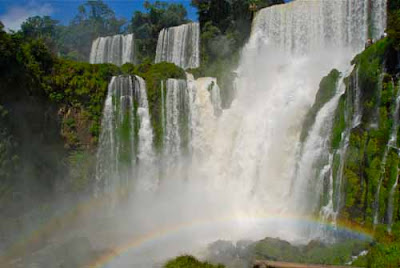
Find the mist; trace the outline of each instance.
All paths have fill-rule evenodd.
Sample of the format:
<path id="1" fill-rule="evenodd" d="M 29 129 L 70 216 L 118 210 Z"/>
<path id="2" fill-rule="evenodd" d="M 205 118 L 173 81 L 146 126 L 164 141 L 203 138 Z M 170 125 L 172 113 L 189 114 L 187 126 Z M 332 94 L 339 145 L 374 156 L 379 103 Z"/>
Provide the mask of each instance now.
<path id="1" fill-rule="evenodd" d="M 170 258 L 183 254 L 191 254 L 207 260 L 209 244 L 219 240 L 237 241 L 244 240 L 256 241 L 268 237 L 280 238 L 295 244 L 305 244 L 314 239 L 329 240 L 331 234 L 321 231 L 322 225 L 305 220 L 319 213 L 320 193 L 309 176 L 318 171 L 315 165 L 323 150 L 307 147 L 301 152 L 300 136 L 306 114 L 313 104 L 321 79 L 335 68 L 345 75 L 351 68 L 350 61 L 363 47 L 367 35 L 366 14 L 357 12 L 362 8 L 345 9 L 345 1 L 298 1 L 261 10 L 256 16 L 250 40 L 243 49 L 235 83 L 236 96 L 229 109 L 222 110 L 218 81 L 214 78 L 195 78 L 187 73 L 187 79 L 169 79 L 161 88 L 162 102 L 160 107 L 164 137 L 162 152 L 156 150 L 151 142 L 156 131 L 150 127 L 148 98 L 143 79 L 131 76 L 114 77 L 110 84 L 103 118 L 96 169 L 97 189 L 95 197 L 85 196 L 82 201 L 71 200 L 72 206 L 86 206 L 69 221 L 65 221 L 65 215 L 59 215 L 61 225 L 46 235 L 46 247 L 39 248 L 34 254 L 13 262 L 18 268 L 34 262 L 44 267 L 73 264 L 91 264 L 95 267 L 160 267 Z M 118 137 L 118 130 L 122 128 L 128 112 L 130 128 L 128 142 Z M 298 167 L 306 162 L 310 167 L 309 173 L 298 173 Z M 314 139 L 327 139 L 326 134 L 315 130 Z M 122 148 L 131 152 L 121 165 Z M 112 102 L 117 96 L 124 100 L 120 107 Z M 88 253 L 83 256 L 73 254 L 74 250 Z M 337 106 L 338 96 L 331 104 L 333 109 Z M 343 93 L 338 86 L 337 96 Z M 217 42 L 222 44 L 227 41 L 222 39 Z M 301 154 L 310 154 L 304 159 Z M 184 140 L 188 146 L 183 149 Z M 229 54 L 228 49 L 221 52 Z M 48 258 L 54 254 L 59 257 Z"/>

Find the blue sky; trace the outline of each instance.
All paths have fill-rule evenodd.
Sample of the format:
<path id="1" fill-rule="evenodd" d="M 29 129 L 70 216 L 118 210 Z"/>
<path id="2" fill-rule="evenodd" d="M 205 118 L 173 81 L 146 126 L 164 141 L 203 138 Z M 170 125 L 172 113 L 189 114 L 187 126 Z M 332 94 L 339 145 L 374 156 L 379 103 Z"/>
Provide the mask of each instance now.
<path id="1" fill-rule="evenodd" d="M 77 12 L 77 7 L 87 0 L 0 0 L 0 21 L 2 21 L 6 29 L 18 30 L 22 22 L 26 20 L 29 17 L 38 15 L 41 16 L 48 15 L 64 24 L 67 24 L 74 17 Z M 135 10 L 143 10 L 143 4 L 144 0 L 104 0 L 115 12 L 118 17 L 123 17 L 129 20 Z M 197 20 L 196 9 L 190 6 L 190 0 L 163 0 L 172 3 L 182 3 L 188 11 L 188 17 L 192 20 Z M 287 2 L 292 0 L 284 0 Z M 150 1 L 154 2 L 155 0 Z"/>
<path id="2" fill-rule="evenodd" d="M 76 15 L 78 6 L 87 1 L 85 0 L 0 0 L 0 21 L 2 21 L 6 29 L 18 30 L 22 22 L 26 20 L 26 18 L 37 15 L 43 16 L 48 15 L 64 24 L 66 24 Z M 115 12 L 118 17 L 123 17 L 129 20 L 135 10 L 143 10 L 143 4 L 144 0 L 104 0 Z M 188 17 L 192 20 L 197 20 L 196 9 L 190 6 L 190 0 L 169 0 L 166 2 L 175 3 L 182 3 L 188 11 Z"/>

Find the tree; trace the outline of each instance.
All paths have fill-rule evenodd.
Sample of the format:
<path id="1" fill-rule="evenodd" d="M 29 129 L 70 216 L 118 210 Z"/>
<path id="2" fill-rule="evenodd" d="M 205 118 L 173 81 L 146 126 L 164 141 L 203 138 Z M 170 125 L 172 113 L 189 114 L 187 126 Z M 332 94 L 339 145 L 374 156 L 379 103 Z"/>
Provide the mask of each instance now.
<path id="1" fill-rule="evenodd" d="M 96 37 L 120 34 L 122 26 L 126 23 L 126 19 L 118 19 L 115 15 L 114 11 L 107 6 L 102 0 L 99 1 L 88 1 L 78 7 L 78 13 L 68 26 L 60 26 L 58 29 L 59 33 L 58 42 L 60 49 L 61 55 L 76 60 L 87 61 L 89 56 L 92 42 Z"/>
<path id="2" fill-rule="evenodd" d="M 133 16 L 129 28 L 130 31 L 135 34 L 135 38 L 138 39 L 138 43 L 141 56 L 144 58 L 149 58 L 153 59 L 156 48 L 159 32 L 164 28 L 180 25 L 188 22 L 186 8 L 181 4 L 172 4 L 162 1 L 157 1 L 152 4 L 148 1 L 144 1 L 145 12 L 136 11 Z"/>
<path id="3" fill-rule="evenodd" d="M 42 39 L 51 50 L 55 53 L 56 47 L 55 41 L 57 34 L 57 24 L 60 23 L 56 20 L 51 19 L 51 17 L 47 16 L 40 17 L 40 16 L 29 17 L 25 22 L 22 23 L 21 28 L 22 35 L 26 38 L 37 39 Z"/>
<path id="4" fill-rule="evenodd" d="M 389 7 L 388 22 L 387 32 L 390 39 L 394 40 L 394 46 L 398 49 L 400 49 L 400 1 L 397 2 L 397 5 L 395 0 L 390 2 L 392 2 Z"/>
<path id="5" fill-rule="evenodd" d="M 22 31 L 24 35 L 33 38 L 39 38 L 48 37 L 52 38 L 55 36 L 56 32 L 56 26 L 59 22 L 56 20 L 51 19 L 51 17 L 47 16 L 39 17 L 41 16 L 34 16 L 36 17 L 31 17 L 26 20 L 26 21 L 22 23 L 21 28 Z"/>

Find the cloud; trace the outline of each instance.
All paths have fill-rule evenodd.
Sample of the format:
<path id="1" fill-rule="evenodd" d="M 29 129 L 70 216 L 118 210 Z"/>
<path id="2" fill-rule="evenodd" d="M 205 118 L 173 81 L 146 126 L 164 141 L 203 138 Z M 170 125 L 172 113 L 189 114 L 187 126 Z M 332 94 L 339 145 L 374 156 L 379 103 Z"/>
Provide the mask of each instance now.
<path id="1" fill-rule="evenodd" d="M 6 29 L 11 30 L 19 30 L 22 23 L 28 18 L 34 16 L 40 16 L 51 15 L 53 12 L 53 8 L 50 4 L 46 3 L 36 3 L 35 1 L 31 1 L 23 5 L 23 3 L 17 6 L 10 6 L 5 14 L 0 15 L 0 20 L 4 25 Z"/>

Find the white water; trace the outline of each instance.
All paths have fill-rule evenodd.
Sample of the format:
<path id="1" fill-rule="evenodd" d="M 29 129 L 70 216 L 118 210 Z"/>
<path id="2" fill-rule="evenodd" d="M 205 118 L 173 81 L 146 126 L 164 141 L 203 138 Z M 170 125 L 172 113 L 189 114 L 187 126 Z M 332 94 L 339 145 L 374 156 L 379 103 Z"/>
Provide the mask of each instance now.
<path id="1" fill-rule="evenodd" d="M 196 246 L 222 238 L 226 239 L 253 238 L 254 234 L 276 237 L 297 242 L 306 242 L 315 237 L 308 232 L 309 228 L 296 221 L 297 217 L 309 216 L 319 201 L 322 182 L 315 180 L 316 164 L 327 145 L 325 132 L 331 123 L 334 109 L 343 90 L 342 82 L 335 97 L 322 108 L 306 142 L 300 160 L 297 150 L 304 117 L 314 100 L 321 79 L 335 67 L 344 73 L 354 55 L 363 49 L 368 36 L 367 0 L 348 0 L 318 1 L 298 0 L 290 3 L 261 10 L 256 16 L 250 40 L 243 51 L 238 73 L 236 98 L 229 110 L 217 112 L 220 102 L 213 78 L 200 78 L 195 80 L 189 74 L 184 91 L 177 80 L 165 81 L 161 96 L 164 107 L 159 107 L 164 116 L 165 153 L 162 160 L 158 160 L 153 168 L 146 168 L 150 172 L 161 167 L 162 173 L 158 180 L 157 189 L 148 193 L 136 192 L 132 200 L 131 213 L 125 211 L 126 218 L 139 234 L 167 226 L 206 221 L 216 228 L 195 239 L 193 235 L 205 230 L 200 228 L 192 231 L 191 242 Z M 227 233 L 217 224 L 218 220 L 228 218 L 251 219 L 255 217 L 281 219 L 292 218 L 291 224 L 278 228 L 276 224 L 261 226 L 250 220 L 240 221 Z M 179 58 L 175 63 L 186 68 L 182 61 L 187 60 L 187 56 L 176 56 L 176 51 L 184 51 L 180 42 L 165 50 L 164 43 L 173 44 L 169 35 L 165 32 L 160 34 L 164 41 L 159 42 L 157 63 L 166 54 Z M 181 98 L 183 90 L 187 96 L 182 99 L 189 102 L 183 105 L 190 135 L 188 151 L 182 150 L 182 134 L 180 120 L 182 112 Z M 351 124 L 343 135 L 341 149 L 337 152 L 343 160 L 349 139 Z M 146 247 L 146 255 L 156 258 L 163 249 Z M 340 177 L 334 186 L 332 179 L 329 186 L 332 192 L 340 193 L 342 185 Z M 183 253 L 179 242 L 167 250 L 172 255 Z M 167 236 L 160 239 L 179 241 L 180 234 L 175 232 L 173 238 Z M 170 169 L 164 162 L 172 160 L 174 167 Z M 297 165 L 300 171 L 299 176 L 293 176 Z M 325 207 L 327 214 L 338 213 L 330 209 Z M 340 198 L 336 198 L 337 205 L 331 207 L 340 208 Z M 329 164 L 333 156 L 324 155 Z M 295 185 L 294 192 L 290 192 L 290 185 Z M 329 172 L 328 167 L 323 169 L 323 174 Z M 189 252 L 198 253 L 188 246 Z M 329 198 L 333 204 L 333 193 Z M 317 187 L 311 189 L 314 182 Z"/>
<path id="2" fill-rule="evenodd" d="M 334 202 L 333 193 L 333 181 L 331 168 L 333 159 L 333 155 L 329 153 L 330 145 L 330 139 L 334 114 L 340 98 L 345 92 L 344 75 L 342 74 L 337 86 L 337 90 L 335 96 L 321 108 L 317 116 L 314 124 L 302 148 L 303 152 L 299 161 L 295 184 L 292 192 L 299 201 L 296 207 L 306 212 L 314 211 L 319 208 L 321 201 L 318 200 L 323 192 L 323 185 L 327 175 L 329 177 L 328 198 L 328 203 L 322 206 L 320 213 L 324 222 L 335 220 L 337 213 L 334 209 L 333 202 Z M 308 194 L 314 194 L 314 197 L 309 199 L 310 203 L 305 203 L 302 197 Z M 323 165 L 319 175 L 315 174 L 321 165 Z M 315 178 L 320 178 L 316 182 Z"/>
<path id="3" fill-rule="evenodd" d="M 371 0 L 373 12 L 372 15 L 372 36 L 375 40 L 380 39 L 385 30 L 386 26 L 387 16 L 386 12 L 387 8 L 387 4 L 388 0 L 373 0 L 372 2 Z"/>
<path id="4" fill-rule="evenodd" d="M 397 174 L 396 180 L 391 189 L 389 193 L 388 206 L 387 212 L 387 216 L 388 220 L 387 221 L 388 227 L 388 231 L 391 232 L 392 224 L 393 224 L 394 202 L 395 192 L 397 188 L 399 180 L 400 169 L 398 167 L 397 172 L 398 176 Z M 400 158 L 400 155 L 399 156 Z"/>
<path id="5" fill-rule="evenodd" d="M 182 25 L 163 29 L 159 34 L 155 62 L 157 63 L 165 61 L 173 63 L 185 69 L 190 68 L 196 68 L 200 66 L 200 27 L 199 23 L 190 23 Z"/>
<path id="6" fill-rule="evenodd" d="M 188 103 L 188 99 L 186 99 L 187 94 L 185 94 L 187 89 L 187 85 L 185 80 L 169 79 L 166 82 L 166 89 L 167 93 L 166 98 L 166 109 L 165 146 L 164 144 L 165 151 L 169 156 L 171 158 L 177 157 L 181 150 L 181 137 L 180 133 L 182 126 L 179 121 L 181 117 L 186 116 L 189 112 L 185 109 L 184 105 Z"/>
<path id="7" fill-rule="evenodd" d="M 103 37 L 98 38 L 93 41 L 90 56 L 90 63 L 94 64 L 105 63 L 111 63 L 120 66 L 126 63 L 135 63 L 135 55 L 134 34 L 129 34 L 127 35 L 118 35 Z"/>
<path id="8" fill-rule="evenodd" d="M 108 88 L 108 93 L 104 108 L 101 129 L 101 133 L 97 156 L 96 177 L 98 184 L 97 191 L 105 191 L 109 193 L 127 190 L 131 183 L 131 177 L 135 176 L 148 178 L 148 167 L 153 164 L 153 131 L 151 127 L 148 106 L 146 87 L 144 80 L 137 76 L 133 77 L 129 76 L 117 76 L 112 78 Z M 137 119 L 140 127 L 136 136 L 134 127 Z M 149 179 L 142 179 L 146 185 L 150 184 Z M 134 103 L 136 103 L 136 114 L 135 112 Z M 139 169 L 136 167 L 139 163 Z"/>
<path id="9" fill-rule="evenodd" d="M 356 72 L 355 78 L 352 87 L 355 91 L 354 110 L 354 118 L 352 127 L 354 128 L 361 124 L 363 108 L 361 104 L 361 89 L 359 85 L 359 69 L 357 69 Z"/>
<path id="10" fill-rule="evenodd" d="M 393 215 L 395 192 L 397 188 L 399 181 L 399 179 L 400 169 L 398 168 L 396 180 L 391 189 L 389 193 L 388 206 L 387 212 L 388 224 L 388 230 L 391 231 L 391 229 L 393 221 Z M 393 128 L 396 133 L 396 135 L 392 135 L 390 138 L 390 145 L 396 148 L 399 150 L 397 147 L 397 139 L 399 124 L 400 118 L 399 120 L 400 112 L 400 86 L 398 86 L 398 92 L 396 100 L 396 105 L 394 117 L 394 123 Z M 400 150 L 398 154 L 398 155 L 400 159 Z"/>

